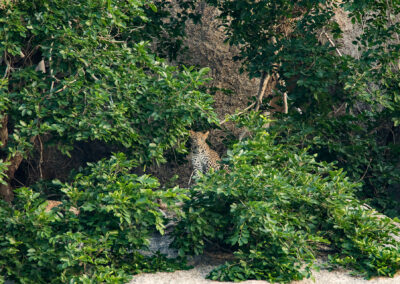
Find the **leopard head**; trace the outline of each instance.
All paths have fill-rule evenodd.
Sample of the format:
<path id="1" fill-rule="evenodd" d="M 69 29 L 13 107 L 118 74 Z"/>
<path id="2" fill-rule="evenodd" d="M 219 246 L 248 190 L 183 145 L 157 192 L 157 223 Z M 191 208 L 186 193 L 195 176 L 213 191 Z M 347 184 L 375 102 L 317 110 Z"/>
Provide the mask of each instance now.
<path id="1" fill-rule="evenodd" d="M 204 133 L 200 132 L 196 132 L 191 130 L 188 132 L 190 133 L 190 137 L 192 141 L 192 146 L 198 147 L 199 146 L 206 144 L 206 140 L 209 134 L 209 131 L 208 131 Z"/>

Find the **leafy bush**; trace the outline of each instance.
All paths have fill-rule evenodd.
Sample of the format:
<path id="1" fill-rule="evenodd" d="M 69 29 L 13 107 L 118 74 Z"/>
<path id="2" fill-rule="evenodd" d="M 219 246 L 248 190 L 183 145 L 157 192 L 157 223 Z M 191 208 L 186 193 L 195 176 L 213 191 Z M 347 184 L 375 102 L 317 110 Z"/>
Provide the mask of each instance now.
<path id="1" fill-rule="evenodd" d="M 100 140 L 131 148 L 134 155 L 143 162 L 153 159 L 163 161 L 163 151 L 175 146 L 182 150 L 178 140 L 184 138 L 185 130 L 192 122 L 208 115 L 213 116 L 211 96 L 197 90 L 202 83 L 207 69 L 197 72 L 189 68 L 182 72 L 149 54 L 147 43 L 141 42 L 139 36 L 133 39 L 128 37 L 127 32 L 141 25 L 137 22 L 129 19 L 141 19 L 142 24 L 146 22 L 143 5 L 151 1 L 113 1 L 109 2 L 99 1 L 80 1 L 71 3 L 67 1 L 37 1 L 15 4 L 13 13 L 8 13 L 6 9 L 0 9 L 1 20 L 0 25 L 0 53 L 5 55 L 0 71 L 8 78 L 8 91 L 1 96 L 9 99 L 7 112 L 14 127 L 14 135 L 10 136 L 9 148 L 14 149 L 27 148 L 30 138 L 40 135 L 51 135 L 54 143 L 59 142 L 66 151 L 73 141 Z M 42 59 L 44 66 L 43 72 L 34 70 Z M 127 38 L 121 38 L 122 32 Z"/>
<path id="2" fill-rule="evenodd" d="M 1 160 L 0 161 L 0 184 L 5 184 L 6 182 L 5 180 L 7 175 L 6 174 L 7 167 L 8 165 Z"/>
<path id="3" fill-rule="evenodd" d="M 381 121 L 370 120 L 365 114 L 353 115 L 344 115 L 337 117 L 312 117 L 305 119 L 298 114 L 280 120 L 273 124 L 270 130 L 276 136 L 279 143 L 288 144 L 301 148 L 308 147 L 310 153 L 319 153 L 316 159 L 335 163 L 339 167 L 344 169 L 352 180 L 362 183 L 362 190 L 356 193 L 359 198 L 366 199 L 372 205 L 389 216 L 400 216 L 399 203 L 390 197 L 390 187 L 400 183 L 400 171 L 398 158 L 400 151 L 400 144 L 396 143 L 389 125 Z"/>
<path id="4" fill-rule="evenodd" d="M 154 0 L 151 2 L 154 4 L 153 8 L 147 7 L 144 10 L 145 16 L 150 20 L 143 25 L 139 19 L 142 28 L 133 31 L 129 31 L 129 37 L 135 37 L 135 35 L 144 40 L 151 41 L 155 47 L 156 54 L 161 57 L 176 60 L 177 55 L 182 52 L 186 51 L 184 40 L 186 36 L 186 32 L 185 30 L 187 21 L 191 20 L 195 23 L 199 23 L 201 16 L 198 10 L 195 9 L 198 0 L 176 0 L 172 1 Z"/>
<path id="5" fill-rule="evenodd" d="M 351 267 L 368 277 L 374 275 L 393 275 L 400 267 L 400 243 L 392 237 L 399 235 L 400 229 L 394 225 L 392 219 L 385 217 L 379 217 L 375 211 L 366 209 L 361 202 L 355 198 L 354 193 L 359 188 L 359 184 L 351 182 L 342 171 L 325 162 L 317 162 L 314 156 L 307 153 L 307 149 L 299 150 L 295 146 L 278 144 L 273 137 L 262 129 L 263 121 L 254 116 L 249 118 L 247 124 L 257 122 L 258 126 L 252 138 L 235 144 L 225 160 L 230 166 L 230 172 L 223 171 L 215 172 L 202 177 L 190 191 L 190 200 L 185 203 L 184 210 L 185 214 L 176 229 L 174 244 L 182 255 L 202 252 L 206 242 L 216 243 L 232 249 L 235 255 L 235 260 L 216 269 L 208 276 L 212 279 L 235 281 L 249 279 L 265 279 L 271 281 L 287 282 L 308 276 L 320 244 L 328 244 L 335 252 L 331 257 L 335 263 Z"/>
<path id="6" fill-rule="evenodd" d="M 302 146 L 310 146 L 312 153 L 318 153 L 318 159 L 330 162 L 338 161 L 354 181 L 363 180 L 362 192 L 358 195 L 363 198 L 370 198 L 373 205 L 391 216 L 399 216 L 399 204 L 392 199 L 388 193 L 390 187 L 400 185 L 399 176 L 399 158 L 400 148 L 399 139 L 400 95 L 398 88 L 400 81 L 399 63 L 400 51 L 400 23 L 396 20 L 400 12 L 400 2 L 379 0 L 375 1 L 343 1 L 327 0 L 317 1 L 303 0 L 299 1 L 243 0 L 232 1 L 218 0 L 207 0 L 221 11 L 220 16 L 225 28 L 229 43 L 238 46 L 240 53 L 238 57 L 243 63 L 243 67 L 252 78 L 265 74 L 275 75 L 281 79 L 275 83 L 278 92 L 287 92 L 289 108 L 288 122 L 277 121 L 278 130 L 282 143 L 292 143 Z M 334 16 L 339 11 L 344 11 L 360 33 L 352 42 L 358 50 L 357 56 L 351 57 L 335 40 L 344 36 Z M 267 101 L 263 107 L 265 111 L 269 108 Z M 340 17 L 346 17 L 341 12 Z M 298 115 L 299 109 L 303 115 Z"/>
<path id="7" fill-rule="evenodd" d="M 138 0 L 124 1 L 119 0 L 107 1 L 7 1 L 0 6 L 0 72 L 2 76 L 0 83 L 0 115 L 9 121 L 3 126 L 7 131 L 1 134 L 1 141 L 8 141 L 1 149 L 0 156 L 10 164 L 10 168 L 17 169 L 24 157 L 34 156 L 36 147 L 41 158 L 48 145 L 56 145 L 64 153 L 69 154 L 77 141 L 102 141 L 120 151 L 124 151 L 141 164 L 165 162 L 164 154 L 167 150 L 175 149 L 179 152 L 185 152 L 184 144 L 186 129 L 195 121 L 216 121 L 216 116 L 211 106 L 213 101 L 210 95 L 198 90 L 206 80 L 207 67 L 197 71 L 192 68 L 179 68 L 167 65 L 165 61 L 149 52 L 149 42 L 143 41 L 154 37 L 148 33 L 155 25 L 163 23 L 157 16 L 157 7 L 168 9 L 157 1 Z M 8 175 L 7 185 L 0 189 L 0 194 L 12 201 L 11 181 L 14 177 L 14 171 Z"/>
<path id="8" fill-rule="evenodd" d="M 92 283 L 110 282 L 115 283 L 127 282 L 130 274 L 137 273 L 141 271 L 170 270 L 178 266 L 177 262 L 166 260 L 164 256 L 145 257 L 139 251 L 148 248 L 150 235 L 157 230 L 162 234 L 164 227 L 164 217 L 157 202 L 159 199 L 173 208 L 175 203 L 181 200 L 184 195 L 178 196 L 179 189 L 160 191 L 155 190 L 159 185 L 157 180 L 147 175 L 139 176 L 129 173 L 130 169 L 136 164 L 120 153 L 108 159 L 91 165 L 76 176 L 74 182 L 70 184 L 58 183 L 54 185 L 66 194 L 62 204 L 49 212 L 45 212 L 47 201 L 43 200 L 38 194 L 27 188 L 16 189 L 17 195 L 13 208 L 2 202 L 0 209 L 0 275 L 20 283 Z M 72 206 L 79 209 L 79 216 L 69 211 Z"/>

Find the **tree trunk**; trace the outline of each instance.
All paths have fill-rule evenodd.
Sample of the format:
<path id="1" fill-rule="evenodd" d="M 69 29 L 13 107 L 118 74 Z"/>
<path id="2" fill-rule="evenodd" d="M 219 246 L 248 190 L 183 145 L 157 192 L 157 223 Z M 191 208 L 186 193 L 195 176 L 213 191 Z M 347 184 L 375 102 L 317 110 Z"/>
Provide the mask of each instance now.
<path id="1" fill-rule="evenodd" d="M 8 130 L 7 125 L 8 121 L 8 117 L 7 115 L 3 115 L 2 119 L 0 121 L 1 125 L 0 132 L 0 148 L 4 148 L 6 145 L 8 138 Z M 6 185 L 2 184 L 0 184 L 0 194 L 5 201 L 10 202 L 13 200 L 13 193 L 7 179 L 7 183 Z"/>
<path id="2" fill-rule="evenodd" d="M 5 147 L 8 137 L 8 131 L 7 127 L 8 121 L 8 117 L 7 115 L 3 115 L 3 116 L 0 120 L 0 124 L 1 128 L 0 129 L 0 149 Z"/>
<path id="3" fill-rule="evenodd" d="M 0 184 L 0 196 L 6 201 L 10 203 L 14 200 L 14 194 L 10 183 L 13 178 L 23 159 L 23 155 L 17 152 L 11 157 L 5 159 L 5 162 L 8 163 L 8 168 L 6 172 L 7 178 L 6 180 L 7 184 Z M 1 124 L 0 133 L 0 149 L 5 147 L 7 143 L 8 137 L 8 130 L 7 126 L 8 122 L 8 116 L 4 114 L 1 120 L 0 119 Z"/>
<path id="4" fill-rule="evenodd" d="M 0 193 L 1 197 L 7 202 L 11 204 L 14 198 L 14 194 L 12 189 L 9 183 L 5 184 L 7 185 L 1 184 L 0 185 Z"/>
<path id="5" fill-rule="evenodd" d="M 19 167 L 23 159 L 23 157 L 21 153 L 17 153 L 14 157 L 9 158 L 6 162 L 9 163 L 8 169 L 6 173 L 7 173 L 7 185 L 1 185 L 0 188 L 0 195 L 2 195 L 5 201 L 9 202 L 10 203 L 12 202 L 14 198 L 14 194 L 12 188 L 10 184 L 11 181 L 14 177 L 15 173 Z"/>

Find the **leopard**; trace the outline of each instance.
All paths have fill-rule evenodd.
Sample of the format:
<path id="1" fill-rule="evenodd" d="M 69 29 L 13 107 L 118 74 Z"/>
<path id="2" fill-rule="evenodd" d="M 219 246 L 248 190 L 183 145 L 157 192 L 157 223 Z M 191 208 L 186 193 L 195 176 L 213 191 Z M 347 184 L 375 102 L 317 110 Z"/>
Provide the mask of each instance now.
<path id="1" fill-rule="evenodd" d="M 57 207 L 62 204 L 62 202 L 53 200 L 47 200 L 47 205 L 45 209 L 45 212 L 50 212 L 53 208 Z M 68 210 L 71 212 L 75 214 L 75 215 L 79 215 L 80 213 L 79 209 L 75 208 L 76 207 L 72 207 Z"/>
<path id="2" fill-rule="evenodd" d="M 192 164 L 194 172 L 194 178 L 198 178 L 200 173 L 204 174 L 208 172 L 212 168 L 215 170 L 219 170 L 221 166 L 220 163 L 221 159 L 218 153 L 210 148 L 206 142 L 209 135 L 209 131 L 205 132 L 206 133 L 201 132 L 197 132 L 190 130 L 191 146 L 191 156 Z"/>

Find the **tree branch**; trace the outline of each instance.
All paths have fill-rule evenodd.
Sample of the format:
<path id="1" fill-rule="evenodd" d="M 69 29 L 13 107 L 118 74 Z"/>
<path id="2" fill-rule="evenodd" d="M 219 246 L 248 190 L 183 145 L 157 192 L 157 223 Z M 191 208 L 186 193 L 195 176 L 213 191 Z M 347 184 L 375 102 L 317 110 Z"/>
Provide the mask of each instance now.
<path id="1" fill-rule="evenodd" d="M 340 51 L 336 46 L 335 44 L 326 32 L 326 31 L 321 32 L 324 34 L 330 43 L 336 50 L 336 51 L 340 57 L 342 57 L 342 53 Z"/>
<path id="2" fill-rule="evenodd" d="M 261 107 L 263 98 L 266 91 L 266 89 L 271 77 L 269 74 L 267 76 L 266 72 L 263 72 L 260 80 L 260 84 L 256 102 L 255 111 L 259 111 L 260 107 Z"/>
<path id="3" fill-rule="evenodd" d="M 8 122 L 8 115 L 3 115 L 3 117 L 0 121 L 0 127 L 1 125 L 0 132 L 0 144 L 1 142 L 0 148 L 4 148 L 6 145 L 8 138 L 8 130 L 7 126 Z"/>

